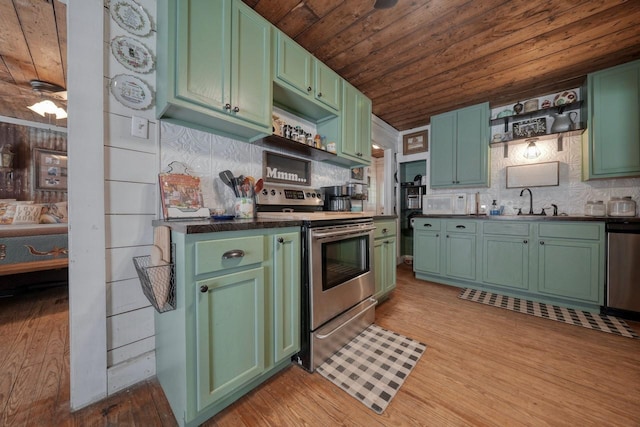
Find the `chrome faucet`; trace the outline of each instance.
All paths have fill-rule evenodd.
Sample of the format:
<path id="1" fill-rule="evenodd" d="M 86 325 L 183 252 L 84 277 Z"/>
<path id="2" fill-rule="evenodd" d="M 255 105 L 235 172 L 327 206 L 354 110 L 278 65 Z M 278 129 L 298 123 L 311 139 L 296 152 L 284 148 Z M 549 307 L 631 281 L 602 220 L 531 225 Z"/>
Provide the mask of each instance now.
<path id="1" fill-rule="evenodd" d="M 528 188 L 526 188 L 521 191 L 520 196 L 522 197 L 525 191 L 527 191 L 529 192 L 530 202 L 530 208 L 528 214 L 530 215 L 534 215 L 533 208 L 532 197 L 532 193 L 530 189 Z"/>

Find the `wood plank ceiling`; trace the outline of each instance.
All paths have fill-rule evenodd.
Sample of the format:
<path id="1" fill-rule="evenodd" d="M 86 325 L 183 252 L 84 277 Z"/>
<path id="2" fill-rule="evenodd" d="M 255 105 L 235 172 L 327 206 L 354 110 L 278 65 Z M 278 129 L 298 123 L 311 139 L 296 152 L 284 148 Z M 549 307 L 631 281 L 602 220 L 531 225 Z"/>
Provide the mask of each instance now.
<path id="1" fill-rule="evenodd" d="M 582 85 L 587 73 L 640 58 L 640 1 L 605 0 L 399 0 L 395 8 L 378 10 L 373 8 L 374 0 L 242 0 L 373 100 L 373 113 L 400 131 L 428 124 L 432 115 L 486 101 L 495 107 Z"/>
<path id="2" fill-rule="evenodd" d="M 28 106 L 45 99 L 50 99 L 59 106 L 66 109 L 66 102 L 32 90 L 30 80 L 40 80 L 65 88 L 67 71 L 66 50 L 66 5 L 56 0 L 0 0 L 0 116 L 3 116 L 66 127 L 67 119 L 56 120 L 54 116 L 43 117 L 26 108 Z"/>
<path id="3" fill-rule="evenodd" d="M 371 98 L 374 113 L 400 131 L 428 124 L 432 115 L 488 100 L 493 106 L 506 105 L 548 93 L 579 86 L 587 73 L 640 58 L 640 0 L 401 0 L 391 9 L 375 10 L 373 0 L 242 0 Z M 30 89 L 29 80 L 39 79 L 66 87 L 66 6 L 57 0 L 0 0 L 0 115 L 66 126 L 66 121 L 42 117 L 24 108 L 43 97 Z"/>

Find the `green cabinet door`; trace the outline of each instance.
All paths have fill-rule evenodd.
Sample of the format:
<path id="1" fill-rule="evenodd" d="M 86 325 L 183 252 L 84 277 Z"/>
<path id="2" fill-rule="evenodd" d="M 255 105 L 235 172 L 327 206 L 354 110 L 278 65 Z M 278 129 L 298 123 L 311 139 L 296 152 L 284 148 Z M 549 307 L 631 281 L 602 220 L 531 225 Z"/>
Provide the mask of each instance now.
<path id="1" fill-rule="evenodd" d="M 418 229 L 414 227 L 413 266 L 414 271 L 424 273 L 437 274 L 441 274 L 441 235 L 439 231 L 426 231 Z"/>
<path id="2" fill-rule="evenodd" d="M 461 279 L 472 280 L 476 280 L 476 236 L 471 234 L 447 233 L 445 241 L 446 275 L 452 277 Z"/>
<path id="3" fill-rule="evenodd" d="M 235 1 L 233 5 L 231 47 L 232 56 L 231 71 L 231 91 L 232 95 L 231 114 L 248 121 L 271 128 L 272 119 L 271 114 L 272 92 L 271 75 L 270 24 L 249 7 L 239 1 Z"/>
<path id="4" fill-rule="evenodd" d="M 283 233 L 272 236 L 271 241 L 273 253 L 273 274 L 272 278 L 273 294 L 273 323 L 274 361 L 278 363 L 298 351 L 300 346 L 300 262 L 301 258 L 300 233 Z"/>
<path id="5" fill-rule="evenodd" d="M 339 112 L 341 106 L 342 84 L 342 80 L 340 76 L 320 61 L 316 59 L 314 61 L 315 78 L 314 89 L 315 98 L 322 103 Z"/>
<path id="6" fill-rule="evenodd" d="M 193 289 L 196 294 L 196 334 L 197 410 L 202 410 L 263 372 L 265 368 L 265 353 L 264 266 L 205 280 L 198 281 Z"/>
<path id="7" fill-rule="evenodd" d="M 584 157 L 589 160 L 584 166 L 589 168 L 587 178 L 597 178 L 635 176 L 640 175 L 640 60 L 624 65 L 589 74 L 588 79 L 589 101 L 589 113 L 588 152 Z"/>
<path id="8" fill-rule="evenodd" d="M 359 165 L 369 165 L 371 161 L 371 101 L 350 84 L 343 82 L 342 103 L 342 142 L 339 151 L 339 155 L 353 160 Z"/>
<path id="9" fill-rule="evenodd" d="M 600 283 L 604 279 L 599 266 L 604 265 L 600 249 L 603 245 L 599 242 L 545 238 L 538 241 L 538 293 L 568 298 L 575 300 L 602 304 L 603 300 Z"/>
<path id="10" fill-rule="evenodd" d="M 529 239 L 525 237 L 483 236 L 482 261 L 483 283 L 510 288 L 525 289 L 529 289 Z"/>
<path id="11" fill-rule="evenodd" d="M 430 149 L 431 153 L 430 186 L 433 188 L 455 186 L 456 176 L 456 143 L 457 113 L 454 111 L 436 115 L 431 118 L 431 143 Z"/>
<path id="12" fill-rule="evenodd" d="M 431 118 L 431 159 L 430 184 L 432 188 L 442 188 L 468 186 L 487 186 L 489 181 L 488 155 L 489 151 L 488 139 L 489 127 L 488 123 L 489 115 L 489 103 L 484 103 L 437 115 Z"/>
<path id="13" fill-rule="evenodd" d="M 457 115 L 457 136 L 456 159 L 456 185 L 461 186 L 488 186 L 489 124 L 489 103 L 483 103 L 458 110 Z"/>
<path id="14" fill-rule="evenodd" d="M 175 84 L 175 97 L 182 99 L 216 111 L 225 111 L 224 106 L 231 103 L 231 92 L 228 78 L 231 74 L 231 14 L 232 0 L 223 0 L 214 2 L 199 0 L 176 1 L 177 15 L 175 46 L 176 53 L 175 60 L 176 75 Z"/>
<path id="15" fill-rule="evenodd" d="M 280 31 L 276 31 L 276 41 L 277 51 L 275 67 L 275 78 L 287 84 L 301 94 L 306 95 L 310 95 L 312 90 L 312 76 L 313 58 L 309 52 L 308 52 L 293 40 Z"/>
<path id="16" fill-rule="evenodd" d="M 396 255 L 396 237 L 374 239 L 374 256 L 375 298 L 380 299 L 393 290 L 396 286 L 396 265 L 395 261 Z"/>

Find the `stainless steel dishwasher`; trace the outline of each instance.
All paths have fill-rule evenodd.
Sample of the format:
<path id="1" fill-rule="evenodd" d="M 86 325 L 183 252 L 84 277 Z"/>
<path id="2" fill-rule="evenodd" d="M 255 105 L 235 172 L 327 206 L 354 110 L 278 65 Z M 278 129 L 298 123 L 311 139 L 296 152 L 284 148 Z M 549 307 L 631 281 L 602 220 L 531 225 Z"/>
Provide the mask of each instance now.
<path id="1" fill-rule="evenodd" d="M 622 222 L 620 223 L 608 223 L 606 227 L 608 247 L 607 262 L 607 295 L 606 312 L 633 319 L 640 319 L 640 222 Z"/>

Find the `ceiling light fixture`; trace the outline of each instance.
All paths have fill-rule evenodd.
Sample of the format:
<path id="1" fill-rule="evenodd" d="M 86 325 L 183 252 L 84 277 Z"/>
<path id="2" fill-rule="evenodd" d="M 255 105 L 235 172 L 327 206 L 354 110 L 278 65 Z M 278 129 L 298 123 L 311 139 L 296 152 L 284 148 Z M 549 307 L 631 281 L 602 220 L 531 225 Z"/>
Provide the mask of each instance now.
<path id="1" fill-rule="evenodd" d="M 377 149 L 381 149 L 381 148 L 380 146 L 376 144 L 372 144 L 372 148 Z"/>
<path id="2" fill-rule="evenodd" d="M 525 141 L 529 143 L 525 151 L 524 156 L 525 158 L 529 159 L 533 159 L 538 158 L 541 154 L 541 153 L 538 147 L 536 146 L 535 142 L 538 139 L 534 138 L 533 139 L 529 139 Z"/>
<path id="3" fill-rule="evenodd" d="M 62 119 L 67 118 L 67 114 L 65 110 L 49 100 L 45 100 L 26 107 L 44 117 L 48 114 L 55 114 L 56 119 Z"/>
<path id="4" fill-rule="evenodd" d="M 397 0 L 376 0 L 374 5 L 374 9 L 386 9 L 391 8 L 397 4 Z"/>

